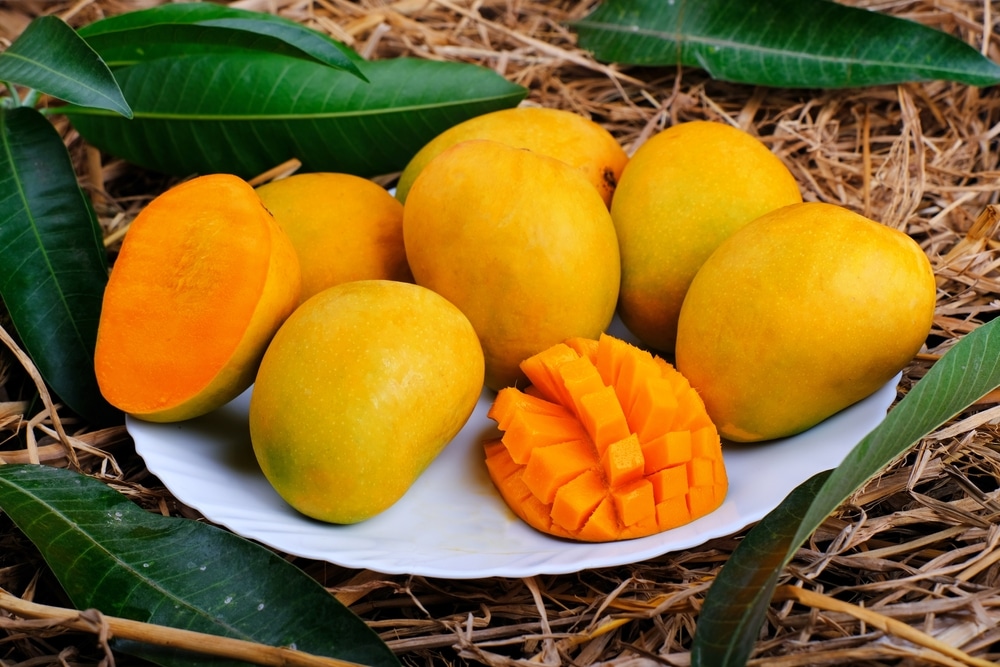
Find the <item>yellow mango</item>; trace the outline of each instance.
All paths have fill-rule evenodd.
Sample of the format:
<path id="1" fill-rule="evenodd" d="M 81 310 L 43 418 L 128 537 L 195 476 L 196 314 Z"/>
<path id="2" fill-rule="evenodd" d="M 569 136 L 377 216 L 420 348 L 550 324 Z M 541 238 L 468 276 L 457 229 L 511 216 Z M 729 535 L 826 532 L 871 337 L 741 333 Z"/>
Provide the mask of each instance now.
<path id="1" fill-rule="evenodd" d="M 519 367 L 521 360 L 570 337 L 596 338 L 608 326 L 614 314 L 620 276 L 618 248 L 611 217 L 599 194 L 579 171 L 555 159 L 488 140 L 473 140 L 455 145 L 427 164 L 413 185 L 404 207 L 404 240 L 408 261 L 416 283 L 440 293 L 459 307 L 471 321 L 482 343 L 486 362 L 486 384 L 495 390 L 524 378 Z"/>
<path id="2" fill-rule="evenodd" d="M 701 268 L 689 287 L 680 315 L 676 351 L 676 366 L 699 392 L 722 437 L 735 441 L 767 440 L 799 433 L 874 392 L 908 364 L 924 343 L 932 325 L 937 290 L 931 264 L 920 246 L 905 234 L 833 204 L 803 203 L 778 209 L 751 222 L 722 243 Z"/>
<path id="3" fill-rule="evenodd" d="M 513 147 L 524 148 L 558 159 L 580 170 L 600 193 L 606 205 L 610 206 L 617 182 L 629 158 L 615 137 L 601 125 L 579 114 L 566 110 L 537 107 L 518 107 L 495 111 L 469 119 L 446 130 L 426 144 L 409 162 L 400 176 L 396 188 L 396 196 L 404 203 L 414 180 L 427 163 L 443 151 L 459 142 L 476 139 L 494 140 Z"/>
<path id="4" fill-rule="evenodd" d="M 717 246 L 739 228 L 764 213 L 802 200 L 796 181 L 782 161 L 754 136 L 721 122 L 695 121 L 675 125 L 651 137 L 637 149 L 623 172 L 611 208 L 621 250 L 622 278 L 619 313 L 625 326 L 646 345 L 669 354 L 674 347 L 678 317 L 686 290 L 698 269 Z"/>
<path id="5" fill-rule="evenodd" d="M 380 513 L 397 502 L 469 419 L 483 387 L 483 355 L 472 326 L 457 308 L 432 291 L 409 283 L 380 280 L 346 282 L 321 292 L 302 304 L 277 332 L 262 361 L 249 404 L 250 441 L 264 475 L 279 494 L 301 513 L 322 521 L 341 524 L 357 523 Z"/>
<path id="6" fill-rule="evenodd" d="M 348 281 L 367 279 L 412 280 L 406 261 L 402 237 L 402 205 L 384 188 L 365 178 L 345 173 L 317 172 L 296 174 L 258 186 L 256 192 L 294 246 L 299 259 L 302 278 L 301 302 L 326 288 Z"/>

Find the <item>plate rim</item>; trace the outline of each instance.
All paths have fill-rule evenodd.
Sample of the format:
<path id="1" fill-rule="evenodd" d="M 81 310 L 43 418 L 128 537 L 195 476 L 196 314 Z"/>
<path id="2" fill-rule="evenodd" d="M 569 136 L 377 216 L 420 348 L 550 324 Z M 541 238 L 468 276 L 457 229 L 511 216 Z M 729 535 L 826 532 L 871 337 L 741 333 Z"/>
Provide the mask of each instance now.
<path id="1" fill-rule="evenodd" d="M 216 512 L 210 503 L 207 507 L 204 498 L 192 497 L 189 487 L 178 483 L 173 471 L 166 469 L 162 456 L 151 443 L 150 433 L 180 434 L 218 416 L 222 411 L 238 409 L 239 402 L 248 400 L 252 387 L 221 409 L 198 419 L 167 424 L 148 422 L 126 415 L 126 428 L 147 468 L 181 503 L 199 512 L 205 519 L 247 539 L 255 540 L 273 549 L 295 556 L 328 562 L 345 568 L 368 569 L 390 575 L 410 575 L 452 579 L 570 574 L 584 570 L 626 565 L 695 547 L 714 539 L 729 536 L 760 520 L 781 501 L 749 511 L 735 509 L 737 515 L 713 529 L 730 500 L 730 493 L 719 509 L 684 526 L 645 537 L 606 543 L 575 542 L 547 535 L 523 525 L 534 537 L 552 545 L 552 550 L 579 552 L 580 558 L 533 560 L 520 555 L 509 563 L 459 569 L 447 565 L 455 557 L 443 558 L 441 566 L 435 566 L 433 560 L 423 560 L 417 565 L 406 565 L 397 557 L 389 560 L 351 555 L 355 552 L 321 552 L 282 542 L 266 531 L 248 530 L 244 523 Z M 784 446 L 821 428 L 830 428 L 857 412 L 873 411 L 878 418 L 871 417 L 865 420 L 864 433 L 849 445 L 840 444 L 838 462 L 873 428 L 882 420 L 896 398 L 901 373 L 897 373 L 894 378 L 871 394 L 798 436 L 751 445 L 724 442 L 724 456 L 731 458 L 736 450 Z M 292 514 L 323 531 L 346 531 L 345 527 L 308 520 L 285 504 L 283 511 Z M 475 411 L 456 441 L 470 428 L 482 432 L 488 425 L 474 422 Z M 483 390 L 477 412 L 491 392 Z M 671 536 L 689 535 L 682 539 L 670 541 Z M 822 471 L 810 466 L 810 475 Z M 493 488 L 494 503 L 500 498 Z M 405 494 L 398 504 L 405 504 L 407 498 Z M 699 534 L 702 526 L 708 527 L 704 534 Z M 174 456 L 175 463 L 182 458 Z M 474 555 L 465 554 L 466 560 Z"/>

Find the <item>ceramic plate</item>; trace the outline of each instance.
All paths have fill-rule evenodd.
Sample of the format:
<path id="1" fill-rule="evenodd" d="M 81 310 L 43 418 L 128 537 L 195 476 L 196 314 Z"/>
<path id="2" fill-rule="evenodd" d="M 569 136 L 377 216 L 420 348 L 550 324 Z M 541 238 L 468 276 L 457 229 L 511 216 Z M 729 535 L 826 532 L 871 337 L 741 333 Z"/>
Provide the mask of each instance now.
<path id="1" fill-rule="evenodd" d="M 564 573 L 625 564 L 700 545 L 713 538 L 729 535 L 762 518 L 796 486 L 817 472 L 835 467 L 862 437 L 881 421 L 895 398 L 898 376 L 875 393 L 798 436 L 754 445 L 724 445 L 724 456 L 730 480 L 729 493 L 720 509 L 687 525 L 645 538 L 601 544 L 577 543 L 549 537 L 528 527 L 510 512 L 492 486 L 484 467 L 481 441 L 496 432 L 486 414 L 492 396 L 485 391 L 466 426 L 401 499 L 387 511 L 363 523 L 346 526 L 326 524 L 301 516 L 280 498 L 260 472 L 249 442 L 248 413 L 250 390 L 212 414 L 182 423 L 156 424 L 128 418 L 127 426 L 148 468 L 183 503 L 201 512 L 208 520 L 285 553 L 325 561 L 350 568 L 365 568 L 388 574 L 409 574 L 446 578 L 515 577 Z"/>

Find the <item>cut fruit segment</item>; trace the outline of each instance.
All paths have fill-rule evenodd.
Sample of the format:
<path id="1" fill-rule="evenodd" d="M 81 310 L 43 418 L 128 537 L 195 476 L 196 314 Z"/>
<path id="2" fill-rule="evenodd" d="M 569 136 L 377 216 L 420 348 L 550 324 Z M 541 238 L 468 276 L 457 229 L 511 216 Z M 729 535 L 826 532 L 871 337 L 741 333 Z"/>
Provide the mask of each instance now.
<path id="1" fill-rule="evenodd" d="M 532 384 L 523 389 L 501 388 L 489 412 L 504 436 L 485 445 L 487 468 L 493 482 L 512 511 L 532 527 L 549 534 L 577 540 L 599 542 L 641 537 L 686 524 L 720 507 L 729 487 L 719 435 L 696 391 L 678 371 L 666 361 L 606 333 L 597 340 L 575 338 L 553 346 L 525 360 L 520 366 Z"/>
<path id="2" fill-rule="evenodd" d="M 558 416 L 522 411 L 515 411 L 503 436 L 503 441 L 514 461 L 526 465 L 534 448 L 575 440 L 586 439 L 586 433 L 579 421 L 572 416 Z"/>
<path id="3" fill-rule="evenodd" d="M 618 515 L 623 523 L 627 526 L 631 526 L 651 517 L 655 517 L 655 507 L 652 484 L 644 478 L 639 478 L 628 484 L 615 489 L 612 493 Z"/>
<path id="4" fill-rule="evenodd" d="M 579 403 L 579 412 L 581 421 L 588 435 L 593 443 L 601 448 L 601 443 L 613 443 L 628 437 L 631 433 L 623 411 L 612 387 L 602 386 L 598 389 L 581 397 Z M 603 455 L 604 451 L 599 450 L 599 454 Z"/>
<path id="5" fill-rule="evenodd" d="M 591 447 L 589 442 L 582 440 L 576 440 L 540 448 L 533 450 L 527 464 L 523 470 L 522 477 L 526 485 L 539 500 L 546 503 L 553 503 L 557 490 L 585 471 L 593 467 L 593 460 L 590 453 Z"/>
<path id="6" fill-rule="evenodd" d="M 590 517 L 594 510 L 607 496 L 608 490 L 599 472 L 592 470 L 587 470 L 569 482 L 558 489 L 552 502 L 550 514 L 553 522 L 569 532 L 578 531 Z"/>
<path id="7" fill-rule="evenodd" d="M 499 391 L 487 415 L 491 419 L 497 422 L 500 429 L 505 431 L 509 426 L 511 417 L 518 411 L 524 411 L 561 417 L 571 417 L 572 413 L 562 406 L 545 400 L 537 396 L 522 392 L 512 386 Z"/>
<path id="8" fill-rule="evenodd" d="M 624 438 L 608 445 L 601 454 L 601 465 L 609 487 L 614 488 L 622 486 L 643 478 L 644 472 L 644 458 L 641 446 L 635 434 L 630 434 Z"/>

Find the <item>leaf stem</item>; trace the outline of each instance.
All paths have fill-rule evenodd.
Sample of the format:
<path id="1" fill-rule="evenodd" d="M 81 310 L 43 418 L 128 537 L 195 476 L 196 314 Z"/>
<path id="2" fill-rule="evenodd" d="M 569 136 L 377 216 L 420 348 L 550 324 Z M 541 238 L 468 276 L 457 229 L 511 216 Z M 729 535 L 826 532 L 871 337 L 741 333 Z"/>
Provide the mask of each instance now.
<path id="1" fill-rule="evenodd" d="M 95 610 L 81 611 L 46 605 L 26 601 L 0 588 L 0 608 L 24 618 L 50 620 L 73 630 L 137 641 L 214 656 L 239 660 L 268 667 L 363 667 L 356 663 L 310 654 L 287 648 L 270 646 L 243 640 L 196 632 L 100 614 Z"/>
<path id="2" fill-rule="evenodd" d="M 20 105 L 21 101 L 15 86 L 9 82 L 2 82 L 4 87 L 8 90 L 9 96 L 2 99 L 0 99 L 0 108 L 13 108 Z"/>
<path id="3" fill-rule="evenodd" d="M 31 89 L 27 91 L 25 96 L 21 102 L 21 106 L 35 107 L 41 97 L 41 92 L 36 89 Z"/>

